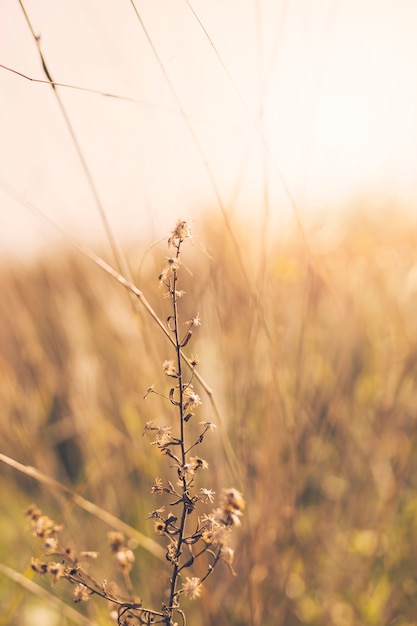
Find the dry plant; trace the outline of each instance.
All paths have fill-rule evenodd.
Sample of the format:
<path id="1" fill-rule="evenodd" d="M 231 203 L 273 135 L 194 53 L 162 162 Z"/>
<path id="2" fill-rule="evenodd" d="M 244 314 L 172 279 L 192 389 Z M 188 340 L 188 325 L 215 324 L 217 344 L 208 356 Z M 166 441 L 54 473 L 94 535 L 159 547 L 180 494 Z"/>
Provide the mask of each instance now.
<path id="1" fill-rule="evenodd" d="M 165 290 L 163 296 L 170 301 L 170 312 L 166 320 L 166 327 L 173 340 L 174 355 L 162 362 L 163 373 L 173 382 L 167 394 L 156 389 L 154 385 L 148 387 L 144 398 L 157 394 L 172 406 L 177 416 L 168 424 L 159 424 L 149 420 L 145 425 L 143 434 L 152 438 L 151 443 L 168 459 L 172 480 L 155 477 L 151 492 L 155 498 L 165 497 L 166 501 L 149 513 L 149 519 L 153 521 L 155 534 L 166 539 L 166 559 L 170 568 L 167 590 L 161 589 L 161 607 L 157 609 L 145 606 L 139 594 L 135 590 L 130 574 L 136 558 L 125 535 L 119 531 L 108 532 L 109 545 L 124 583 L 123 592 L 116 583 L 98 579 L 92 572 L 91 564 L 98 556 L 98 552 L 91 550 L 78 551 L 74 542 L 66 545 L 61 538 L 63 527 L 46 515 L 34 504 L 26 510 L 32 534 L 42 542 L 43 558 L 32 557 L 32 569 L 39 574 L 50 575 L 55 585 L 63 578 L 73 585 L 73 602 L 87 602 L 93 595 L 106 600 L 110 606 L 110 616 L 120 626 L 129 626 L 133 624 L 164 624 L 168 626 L 178 626 L 178 619 L 185 626 L 186 616 L 182 604 L 182 597 L 192 599 L 200 597 L 203 584 L 220 561 L 225 562 L 233 575 L 234 551 L 229 542 L 232 528 L 240 526 L 245 502 L 240 492 L 235 487 L 222 489 L 217 507 L 207 510 L 216 501 L 214 489 L 200 485 L 199 477 L 209 466 L 207 461 L 195 453 L 208 433 L 217 427 L 210 421 L 199 421 L 199 431 L 196 437 L 189 429 L 190 423 L 196 421 L 195 414 L 202 402 L 195 388 L 195 369 L 199 362 L 196 356 L 190 356 L 191 372 L 187 377 L 184 371 L 182 350 L 191 342 L 194 329 L 201 325 L 199 313 L 182 322 L 180 302 L 186 292 L 180 288 L 181 250 L 184 242 L 191 239 L 190 229 L 185 221 L 179 219 L 168 241 L 168 247 L 175 252 L 167 258 L 159 278 L 160 287 Z M 199 567 L 196 576 L 193 567 L 197 560 Z"/>
<path id="2" fill-rule="evenodd" d="M 258 274 L 253 230 L 237 231 L 251 277 L 258 276 L 263 317 L 249 295 L 232 243 L 223 226 L 209 215 L 201 228 L 210 258 L 198 256 L 198 246 L 181 245 L 180 286 L 190 294 L 180 299 L 179 340 L 194 331 L 183 351 L 202 355 L 201 363 L 184 378 L 205 401 L 184 425 L 187 451 L 204 428 L 199 421 L 215 421 L 219 428 L 186 455 L 208 459 L 210 469 L 197 468 L 189 496 L 200 495 L 200 488 L 213 489 L 220 496 L 223 485 L 238 484 L 249 503 L 240 531 L 232 533 L 237 577 L 230 575 L 228 564 L 218 561 L 215 574 L 205 580 L 199 600 L 189 600 L 182 591 L 177 598 L 189 624 L 244 626 L 373 626 L 415 625 L 417 537 L 417 385 L 417 277 L 416 228 L 390 222 L 389 232 L 378 219 L 368 223 L 358 217 L 341 237 L 322 249 L 320 261 L 336 291 L 336 300 L 313 267 L 300 239 L 276 240 L 268 252 L 263 272 Z M 158 429 L 172 426 L 170 436 L 179 438 L 178 407 L 169 400 L 171 387 L 178 402 L 178 379 L 163 374 L 162 362 L 176 360 L 165 335 L 138 324 L 119 285 L 80 256 L 56 255 L 29 267 L 4 268 L 0 274 L 1 416 L 0 485 L 5 496 L 0 503 L 2 538 L 0 542 L 0 626 L 24 624 L 97 626 L 108 623 L 108 601 L 70 602 L 72 588 L 62 579 L 53 587 L 54 574 L 38 575 L 29 569 L 36 544 L 39 563 L 62 561 L 52 554 L 45 558 L 41 546 L 24 528 L 22 512 L 32 500 L 56 522 L 58 537 L 64 548 L 74 548 L 65 538 L 76 537 L 78 563 L 101 582 L 112 571 L 121 599 L 133 604 L 124 583 L 123 571 L 114 571 L 114 555 L 107 548 L 106 531 L 121 533 L 127 538 L 117 548 L 128 561 L 131 549 L 136 559 L 128 574 L 144 608 L 168 606 L 173 563 L 165 561 L 166 548 L 177 539 L 168 534 L 153 536 L 151 526 L 162 521 L 150 514 L 166 505 L 160 517 L 181 516 L 183 503 L 170 507 L 182 494 L 177 465 L 169 455 L 161 459 L 160 432 L 144 425 L 153 420 Z M 155 284 L 164 254 L 153 249 L 140 269 L 140 281 L 160 319 L 172 315 L 172 298 L 163 298 Z M 179 572 L 176 590 L 181 591 L 187 578 L 203 578 L 213 560 L 212 545 L 191 566 Z M 242 471 L 238 479 L 233 477 L 218 442 L 226 430 Z M 184 538 L 192 536 L 200 519 L 214 507 L 197 501 L 195 510 L 187 515 Z M 224 419 L 219 421 L 202 391 L 197 374 L 209 378 Z M 171 480 L 179 496 L 150 494 L 157 476 L 165 489 Z M 182 564 L 206 546 L 202 538 L 198 544 L 183 544 Z M 204 327 L 183 324 L 197 317 L 198 310 Z M 154 392 L 144 401 L 143 392 L 154 382 Z M 180 445 L 167 446 L 180 459 Z M 133 268 L 137 245 L 129 258 Z M 182 624 L 179 612 L 172 619 Z"/>

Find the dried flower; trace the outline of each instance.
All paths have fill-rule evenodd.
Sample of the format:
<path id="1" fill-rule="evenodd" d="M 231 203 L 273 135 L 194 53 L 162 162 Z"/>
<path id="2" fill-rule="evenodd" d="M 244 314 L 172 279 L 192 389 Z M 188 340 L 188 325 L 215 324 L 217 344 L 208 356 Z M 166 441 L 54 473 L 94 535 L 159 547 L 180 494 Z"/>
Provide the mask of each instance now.
<path id="1" fill-rule="evenodd" d="M 182 590 L 186 597 L 190 599 L 194 599 L 200 596 L 202 588 L 201 587 L 201 583 L 200 578 L 196 577 L 187 577 L 183 585 Z"/>
<path id="2" fill-rule="evenodd" d="M 159 281 L 160 285 L 164 284 L 168 284 L 169 279 L 179 270 L 180 266 L 180 259 L 177 257 L 166 257 L 166 263 L 162 270 L 161 274 L 159 276 Z M 171 290 L 168 292 L 171 293 Z"/>
<path id="3" fill-rule="evenodd" d="M 54 535 L 57 530 L 53 521 L 48 517 L 42 515 L 33 520 L 33 536 L 41 538 L 48 538 Z"/>
<path id="4" fill-rule="evenodd" d="M 178 247 L 178 245 L 187 239 L 192 239 L 191 232 L 189 227 L 186 221 L 179 219 L 176 224 L 174 228 L 168 241 L 168 247 Z"/>
<path id="5" fill-rule="evenodd" d="M 193 389 L 192 385 L 189 385 L 184 393 L 184 408 L 187 410 L 191 410 L 200 406 L 202 402 L 199 395 Z"/>
<path id="6" fill-rule="evenodd" d="M 152 386 L 148 387 L 146 392 L 144 396 L 145 401 L 149 396 L 150 394 L 154 392 L 154 385 L 150 385 Z"/>
<path id="7" fill-rule="evenodd" d="M 30 520 L 30 521 L 35 522 L 41 515 L 41 510 L 37 508 L 36 504 L 31 504 L 25 512 L 25 516 L 26 514 Z"/>
<path id="8" fill-rule="evenodd" d="M 34 572 L 41 574 L 46 574 L 48 571 L 48 564 L 43 562 L 42 562 L 37 558 L 32 557 L 31 562 L 31 567 Z"/>
<path id="9" fill-rule="evenodd" d="M 166 526 L 164 522 L 160 521 L 156 521 L 154 525 L 154 532 L 155 534 L 160 536 L 165 534 L 166 530 Z"/>
<path id="10" fill-rule="evenodd" d="M 184 324 L 190 326 L 196 327 L 201 326 L 201 320 L 200 315 L 198 312 L 197 315 L 189 320 L 185 321 Z"/>
<path id="11" fill-rule="evenodd" d="M 161 478 L 157 477 L 156 479 L 155 477 L 155 482 L 151 490 L 152 495 L 156 495 L 154 496 L 160 495 L 162 494 L 164 490 L 163 487 L 163 482 Z"/>
<path id="12" fill-rule="evenodd" d="M 155 434 L 155 440 L 153 443 L 161 446 L 165 444 L 171 440 L 171 426 L 165 426 L 161 427 L 158 427 L 158 428 Z"/>
<path id="13" fill-rule="evenodd" d="M 211 515 L 204 515 L 202 519 L 204 530 L 202 534 L 202 539 L 208 544 L 213 544 L 224 545 L 229 534 L 232 526 L 240 526 L 241 523 L 242 509 L 244 509 L 245 503 L 241 494 L 233 488 L 223 490 L 222 495 L 221 506 L 212 511 Z"/>
<path id="14" fill-rule="evenodd" d="M 131 570 L 132 564 L 135 560 L 135 557 L 133 553 L 130 549 L 124 547 L 117 552 L 115 556 L 118 564 L 122 572 L 128 572 Z"/>
<path id="15" fill-rule="evenodd" d="M 180 480 L 181 479 L 185 478 L 187 482 L 191 480 L 194 477 L 195 473 L 195 469 L 193 465 L 189 463 L 185 463 L 178 471 L 179 475 Z"/>
<path id="16" fill-rule="evenodd" d="M 196 316 L 191 318 L 191 319 L 183 323 L 187 325 L 188 326 L 201 326 L 200 312 L 199 314 L 198 312 Z"/>
<path id="17" fill-rule="evenodd" d="M 234 510 L 239 511 L 243 511 L 245 507 L 245 501 L 241 493 L 237 489 L 233 488 L 229 488 L 227 489 L 223 489 L 222 494 L 222 507 L 224 511 L 232 511 Z"/>
<path id="18" fill-rule="evenodd" d="M 231 566 L 233 562 L 234 558 L 234 551 L 232 548 L 223 545 L 221 548 L 220 553 L 220 558 L 224 561 L 229 565 Z"/>
<path id="19" fill-rule="evenodd" d="M 48 565 L 48 573 L 52 574 L 53 576 L 53 583 L 56 584 L 61 578 L 65 577 L 66 573 L 64 563 L 50 562 Z"/>
<path id="20" fill-rule="evenodd" d="M 90 597 L 91 593 L 91 591 L 83 584 L 77 584 L 74 589 L 73 594 L 73 598 L 74 602 L 88 601 Z"/>
<path id="21" fill-rule="evenodd" d="M 189 465 L 196 471 L 198 469 L 208 469 L 209 466 L 207 461 L 199 457 L 191 457 L 189 461 Z"/>
<path id="22" fill-rule="evenodd" d="M 170 271 L 178 271 L 180 267 L 180 259 L 177 257 L 166 257 L 166 264 Z"/>
<path id="23" fill-rule="evenodd" d="M 190 363 L 192 367 L 196 367 L 200 362 L 199 357 L 196 355 L 191 355 L 190 359 Z"/>
<path id="24" fill-rule="evenodd" d="M 125 546 L 125 537 L 123 533 L 116 531 L 111 531 L 107 533 L 110 548 L 113 553 L 116 553 Z"/>
<path id="25" fill-rule="evenodd" d="M 171 430 L 171 426 L 160 426 L 154 425 L 153 421 L 148 421 L 145 425 L 143 436 L 145 436 L 149 432 L 154 432 L 155 438 L 152 444 L 162 445 L 166 443 L 171 440 L 171 436 L 170 432 Z"/>
<path id="26" fill-rule="evenodd" d="M 184 290 L 172 290 L 170 287 L 169 290 L 165 293 L 163 295 L 164 298 L 171 298 L 175 296 L 176 299 L 182 298 L 186 293 Z"/>
<path id="27" fill-rule="evenodd" d="M 80 554 L 80 556 L 85 557 L 83 558 L 94 559 L 93 560 L 98 558 L 99 554 L 97 551 L 82 551 Z"/>
<path id="28" fill-rule="evenodd" d="M 57 550 L 58 546 L 58 542 L 56 537 L 50 536 L 52 537 L 47 537 L 44 543 L 44 548 L 47 554 L 49 553 L 49 554 L 53 553 Z"/>
<path id="29" fill-rule="evenodd" d="M 74 561 L 75 561 L 76 555 L 75 548 L 72 542 L 65 547 L 64 551 L 69 560 Z"/>
<path id="30" fill-rule="evenodd" d="M 178 558 L 177 549 L 175 545 L 171 543 L 171 544 L 168 545 L 166 556 L 167 560 L 172 563 L 178 563 Z"/>
<path id="31" fill-rule="evenodd" d="M 232 574 L 232 575 L 236 576 L 236 573 L 233 568 L 234 552 L 234 550 L 228 546 L 222 545 L 220 551 L 220 559 L 225 562 L 228 566 Z"/>
<path id="32" fill-rule="evenodd" d="M 200 499 L 203 503 L 207 504 L 209 503 L 213 503 L 214 499 L 215 492 L 213 490 L 205 488 L 201 488 L 199 494 Z"/>
<path id="33" fill-rule="evenodd" d="M 160 519 L 163 512 L 164 514 L 165 510 L 165 506 L 162 506 L 162 507 L 158 509 L 153 511 L 149 514 L 147 519 L 150 519 L 155 518 Z"/>
<path id="34" fill-rule="evenodd" d="M 165 375 L 173 377 L 178 377 L 177 371 L 173 360 L 165 360 L 162 365 Z"/>
<path id="35" fill-rule="evenodd" d="M 198 423 L 206 428 L 204 429 L 213 431 L 217 428 L 216 424 L 213 423 L 209 421 L 202 421 Z"/>
<path id="36" fill-rule="evenodd" d="M 227 527 L 225 524 L 216 522 L 210 527 L 203 531 L 202 538 L 205 543 L 209 545 L 216 545 L 221 546 L 225 544 L 230 534 L 230 527 Z"/>

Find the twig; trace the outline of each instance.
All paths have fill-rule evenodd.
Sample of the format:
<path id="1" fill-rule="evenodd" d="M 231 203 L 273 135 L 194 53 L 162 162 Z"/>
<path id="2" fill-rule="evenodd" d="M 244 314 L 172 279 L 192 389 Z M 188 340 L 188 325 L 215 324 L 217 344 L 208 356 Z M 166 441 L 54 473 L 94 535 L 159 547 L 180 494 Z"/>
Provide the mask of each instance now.
<path id="1" fill-rule="evenodd" d="M 48 603 L 61 617 L 65 617 L 80 626 L 99 626 L 96 622 L 87 618 L 34 582 L 22 574 L 11 568 L 1 563 L 0 564 L 0 572 L 5 576 L 25 589 Z"/>
<path id="2" fill-rule="evenodd" d="M 114 237 L 108 221 L 106 213 L 92 175 L 85 158 L 73 126 L 58 92 L 42 51 L 40 41 L 40 37 L 36 35 L 22 0 L 18 0 L 32 35 L 35 41 L 41 61 L 43 70 L 52 88 L 72 140 L 84 173 L 92 193 L 111 248 L 119 270 L 127 277 L 131 277 L 131 273 L 126 261 Z"/>
<path id="3" fill-rule="evenodd" d="M 22 464 L 0 452 L 0 461 L 43 484 L 54 490 L 57 490 L 66 495 L 75 504 L 104 522 L 111 527 L 124 533 L 131 538 L 135 539 L 139 545 L 160 560 L 165 561 L 165 552 L 158 543 L 146 536 L 108 512 L 78 494 L 58 481 L 42 473 L 34 467 Z"/>

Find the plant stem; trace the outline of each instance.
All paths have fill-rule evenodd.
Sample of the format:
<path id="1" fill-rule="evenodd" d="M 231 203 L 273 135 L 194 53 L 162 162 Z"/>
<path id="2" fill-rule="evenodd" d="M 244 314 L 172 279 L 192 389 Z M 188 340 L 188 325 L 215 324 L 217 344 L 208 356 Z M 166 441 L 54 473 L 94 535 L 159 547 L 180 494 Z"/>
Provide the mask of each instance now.
<path id="1" fill-rule="evenodd" d="M 186 459 L 184 423 L 184 391 L 181 356 L 181 344 L 179 330 L 178 308 L 177 297 L 177 271 L 173 270 L 172 291 L 173 312 L 174 324 L 174 335 L 176 355 L 176 362 L 178 376 L 179 400 L 178 408 L 179 414 L 181 462 L 184 469 Z M 182 471 L 181 481 L 182 485 L 183 505 L 180 525 L 178 534 L 177 545 L 171 580 L 170 594 L 168 606 L 169 612 L 169 618 L 167 618 L 167 626 L 171 625 L 176 592 L 176 587 L 178 579 L 180 567 L 179 561 L 181 553 L 187 513 L 186 500 L 185 496 L 187 489 L 187 482 L 186 475 Z M 179 259 L 181 241 L 179 242 L 177 248 L 176 258 Z"/>

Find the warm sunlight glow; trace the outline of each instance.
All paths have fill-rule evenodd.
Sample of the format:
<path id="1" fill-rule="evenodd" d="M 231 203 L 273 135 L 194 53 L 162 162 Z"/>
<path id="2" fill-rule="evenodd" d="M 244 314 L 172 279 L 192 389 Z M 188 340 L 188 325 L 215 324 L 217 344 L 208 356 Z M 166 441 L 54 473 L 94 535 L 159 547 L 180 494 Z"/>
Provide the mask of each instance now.
<path id="1" fill-rule="evenodd" d="M 3 0 L 0 6 L 0 483 L 4 496 L 0 503 L 0 625 L 99 624 L 173 626 L 417 626 L 417 0 Z"/>
<path id="2" fill-rule="evenodd" d="M 42 34 L 39 42 L 50 74 L 60 83 L 97 91 L 93 93 L 61 86 L 56 88 L 72 128 L 66 123 L 51 87 L 24 78 L 46 79 L 37 47 L 19 4 L 0 9 L 9 36 L 0 42 L 0 85 L 4 99 L 0 127 L 3 149 L 0 158 L 0 193 L 3 216 L 1 247 L 13 250 L 56 234 L 26 207 L 29 202 L 58 222 L 59 226 L 85 240 L 103 237 L 103 226 L 89 179 L 93 181 L 112 228 L 120 236 L 136 237 L 142 231 L 158 237 L 171 211 L 194 219 L 202 208 L 238 215 L 270 215 L 270 226 L 294 218 L 294 204 L 305 224 L 325 207 L 333 215 L 360 197 L 377 198 L 413 213 L 416 202 L 415 172 L 417 159 L 417 84 L 415 77 L 417 4 L 404 0 L 400 8 L 387 0 L 370 0 L 366 3 L 326 0 L 306 4 L 303 0 L 207 2 L 154 2 L 142 8 L 145 33 L 128 2 L 123 6 L 100 5 L 100 10 L 77 0 L 64 6 L 49 2 L 31 7 L 27 14 L 34 32 Z M 89 171 L 81 165 L 79 150 Z"/>

